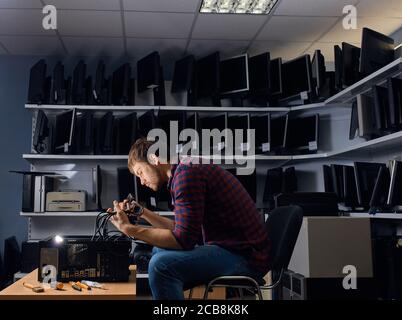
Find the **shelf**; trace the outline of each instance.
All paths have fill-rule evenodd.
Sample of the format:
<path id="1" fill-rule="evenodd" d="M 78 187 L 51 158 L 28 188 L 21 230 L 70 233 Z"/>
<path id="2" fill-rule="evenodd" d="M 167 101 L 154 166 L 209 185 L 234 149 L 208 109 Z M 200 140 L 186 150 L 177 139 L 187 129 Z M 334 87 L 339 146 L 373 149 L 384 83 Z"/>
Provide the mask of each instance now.
<path id="1" fill-rule="evenodd" d="M 59 155 L 37 154 L 23 154 L 23 159 L 32 160 L 32 159 L 45 160 L 126 160 L 128 159 L 128 155 Z"/>
<path id="2" fill-rule="evenodd" d="M 376 213 L 375 215 L 361 212 L 362 213 L 356 212 L 358 213 L 348 213 L 347 215 L 351 217 L 367 218 L 380 219 L 402 219 L 402 214 L 398 213 Z"/>
<path id="3" fill-rule="evenodd" d="M 387 78 L 395 76 L 402 72 L 402 58 L 400 58 L 373 73 L 361 80 L 343 90 L 325 101 L 325 104 L 330 104 L 345 103 L 349 102 L 356 97 L 356 95 L 364 92 L 370 90 L 373 85 L 377 85 L 386 80 Z"/>
<path id="4" fill-rule="evenodd" d="M 98 216 L 99 212 L 95 211 L 91 211 L 87 212 L 20 212 L 20 216 L 31 217 L 94 217 Z M 174 212 L 170 211 L 158 211 L 154 212 L 162 216 L 174 216 Z"/>

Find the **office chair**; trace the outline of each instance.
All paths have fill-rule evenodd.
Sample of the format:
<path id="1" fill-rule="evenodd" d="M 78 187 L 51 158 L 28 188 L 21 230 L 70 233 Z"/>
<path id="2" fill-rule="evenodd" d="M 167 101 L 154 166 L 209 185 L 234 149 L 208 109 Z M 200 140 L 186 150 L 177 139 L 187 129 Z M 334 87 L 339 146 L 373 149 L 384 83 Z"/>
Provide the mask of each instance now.
<path id="1" fill-rule="evenodd" d="M 285 206 L 276 208 L 270 213 L 265 225 L 271 244 L 270 256 L 271 258 L 270 269 L 273 275 L 280 274 L 276 280 L 272 279 L 272 285 L 262 285 L 252 278 L 247 276 L 238 275 L 230 276 L 220 276 L 210 281 L 206 286 L 203 299 L 207 299 L 209 291 L 214 287 L 227 287 L 241 289 L 255 289 L 260 300 L 262 300 L 262 290 L 271 290 L 278 286 L 281 282 L 283 273 L 288 267 L 301 226 L 303 215 L 303 211 L 301 207 L 297 206 Z M 190 290 L 189 299 L 192 295 L 192 290 Z"/>

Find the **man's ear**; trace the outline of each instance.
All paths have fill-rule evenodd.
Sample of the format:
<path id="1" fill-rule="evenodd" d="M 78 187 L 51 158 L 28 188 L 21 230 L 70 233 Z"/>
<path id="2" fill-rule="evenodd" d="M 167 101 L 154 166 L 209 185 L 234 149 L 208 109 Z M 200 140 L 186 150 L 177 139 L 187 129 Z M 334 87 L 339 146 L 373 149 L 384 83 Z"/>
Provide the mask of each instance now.
<path id="1" fill-rule="evenodd" d="M 149 162 L 151 165 L 155 165 L 155 166 L 160 164 L 160 162 L 159 157 L 158 157 L 154 154 L 150 154 L 148 157 Z"/>

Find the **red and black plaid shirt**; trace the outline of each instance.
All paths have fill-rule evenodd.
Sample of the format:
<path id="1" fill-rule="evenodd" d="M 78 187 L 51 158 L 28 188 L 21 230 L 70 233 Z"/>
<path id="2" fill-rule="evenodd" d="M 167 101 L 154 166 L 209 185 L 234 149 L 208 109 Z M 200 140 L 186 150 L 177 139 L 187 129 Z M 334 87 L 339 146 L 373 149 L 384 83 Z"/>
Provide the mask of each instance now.
<path id="1" fill-rule="evenodd" d="M 188 162 L 172 166 L 172 175 L 167 186 L 171 193 L 174 205 L 175 219 L 175 226 L 173 234 L 183 249 L 188 250 L 193 248 L 202 237 L 204 244 L 214 244 L 244 256 L 249 262 L 251 267 L 264 274 L 269 270 L 269 241 L 261 216 L 256 207 L 254 202 L 237 178 L 227 171 L 216 165 L 208 164 L 195 164 Z"/>

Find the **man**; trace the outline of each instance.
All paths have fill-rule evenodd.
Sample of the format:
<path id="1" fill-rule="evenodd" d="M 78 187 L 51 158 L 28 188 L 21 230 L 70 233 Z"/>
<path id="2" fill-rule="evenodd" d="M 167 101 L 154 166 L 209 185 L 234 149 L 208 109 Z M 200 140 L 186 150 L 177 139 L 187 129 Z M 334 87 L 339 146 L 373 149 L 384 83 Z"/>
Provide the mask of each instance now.
<path id="1" fill-rule="evenodd" d="M 269 269 L 269 243 L 262 219 L 253 201 L 241 184 L 232 174 L 216 165 L 191 163 L 191 160 L 174 165 L 163 163 L 157 155 L 147 152 L 154 142 L 142 138 L 136 141 L 131 148 L 128 161 L 129 170 L 140 179 L 142 184 L 156 191 L 166 184 L 171 193 L 174 206 L 175 220 L 162 217 L 143 207 L 139 209 L 140 216 L 151 224 L 154 228 L 146 228 L 131 224 L 122 210 L 126 204 L 114 201 L 114 208 L 117 213 L 111 220 L 114 225 L 125 234 L 155 246 L 149 265 L 149 282 L 154 299 L 184 299 L 183 291 L 197 285 L 206 283 L 216 277 L 227 275 L 246 275 L 260 280 Z M 197 246 L 201 238 L 203 243 Z"/>

